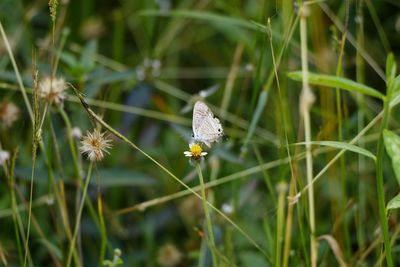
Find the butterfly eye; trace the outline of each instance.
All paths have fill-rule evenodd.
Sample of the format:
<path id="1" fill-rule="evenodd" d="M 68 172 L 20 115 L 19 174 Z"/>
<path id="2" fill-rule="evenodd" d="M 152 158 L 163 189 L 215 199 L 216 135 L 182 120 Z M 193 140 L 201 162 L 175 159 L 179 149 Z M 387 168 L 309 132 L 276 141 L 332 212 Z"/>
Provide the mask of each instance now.
<path id="1" fill-rule="evenodd" d="M 218 132 L 221 132 L 221 129 L 218 129 Z"/>
<path id="2" fill-rule="evenodd" d="M 192 138 L 194 138 L 194 133 L 192 133 Z"/>

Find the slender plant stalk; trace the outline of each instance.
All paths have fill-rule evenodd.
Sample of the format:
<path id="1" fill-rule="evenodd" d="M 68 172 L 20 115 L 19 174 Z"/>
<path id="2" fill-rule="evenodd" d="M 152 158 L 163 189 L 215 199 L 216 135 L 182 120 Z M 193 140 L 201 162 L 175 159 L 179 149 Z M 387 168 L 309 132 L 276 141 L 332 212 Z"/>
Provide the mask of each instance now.
<path id="1" fill-rule="evenodd" d="M 285 222 L 284 218 L 285 210 L 285 202 L 286 198 L 287 186 L 285 182 L 280 182 L 277 186 L 278 196 L 277 217 L 276 236 L 276 241 L 275 262 L 275 266 L 281 266 L 282 254 L 281 256 L 282 250 Z"/>
<path id="2" fill-rule="evenodd" d="M 386 211 L 384 189 L 383 167 L 384 149 L 383 131 L 387 128 L 389 120 L 390 114 L 390 106 L 389 106 L 392 94 L 392 90 L 393 86 L 389 85 L 387 94 L 384 100 L 382 124 L 380 130 L 380 137 L 378 141 L 377 148 L 376 174 L 377 180 L 376 178 L 379 212 L 380 220 L 384 243 L 384 253 L 386 258 L 387 266 L 389 267 L 393 267 L 393 263 L 390 244 L 388 228 L 388 222 L 386 216 Z"/>
<path id="3" fill-rule="evenodd" d="M 82 105 L 86 110 L 91 117 L 99 123 L 105 128 L 117 137 L 128 144 L 133 148 L 138 151 L 155 164 L 165 172 L 177 182 L 183 186 L 194 195 L 200 199 L 204 199 L 197 192 L 190 188 L 187 184 L 183 182 L 176 176 L 170 171 L 156 160 L 132 142 L 109 125 L 94 112 L 91 109 L 84 99 L 82 95 L 76 88 L 71 85 L 75 93 L 80 100 Z M 238 231 L 256 248 L 261 252 L 270 263 L 272 262 L 269 254 L 263 249 L 240 227 L 227 216 L 219 209 L 212 204 L 206 200 L 207 205 L 211 208 L 227 221 Z"/>
<path id="4" fill-rule="evenodd" d="M 82 181 L 81 172 L 80 174 L 81 166 L 80 162 L 78 159 L 78 154 L 75 142 L 72 135 L 72 127 L 71 123 L 67 114 L 63 108 L 60 108 L 59 111 L 64 121 L 66 127 L 67 133 L 67 138 L 73 162 L 75 173 L 76 176 L 79 184 L 78 187 L 82 188 L 83 184 Z M 99 218 L 97 218 L 96 212 L 94 207 L 92 203 L 89 199 L 85 199 L 90 214 L 95 224 L 100 231 L 100 225 Z"/>
<path id="5" fill-rule="evenodd" d="M 21 242 L 21 237 L 23 242 L 26 240 L 24 234 L 22 223 L 17 205 L 14 188 L 14 168 L 17 152 L 16 150 L 13 154 L 10 166 L 10 168 L 7 167 L 7 165 L 4 165 L 4 170 L 8 178 L 10 188 L 10 192 L 12 211 L 12 216 L 14 224 L 14 227 L 18 252 L 20 263 L 21 267 L 22 266 L 24 262 L 23 249 Z M 28 259 L 30 264 L 32 264 L 32 261 L 30 255 L 28 255 Z M 0 149 L 2 147 L 0 142 Z"/>
<path id="6" fill-rule="evenodd" d="M 29 114 L 32 124 L 34 123 L 34 118 L 32 109 L 28 98 L 27 93 L 25 88 L 14 57 L 12 51 L 12 50 L 2 24 L 0 20 L 0 32 L 5 44 L 8 53 L 18 82 L 25 104 Z"/>
<path id="7" fill-rule="evenodd" d="M 283 259 L 284 266 L 288 261 L 288 253 L 286 253 L 290 248 L 291 227 L 292 207 L 293 206 L 289 205 L 288 212 L 288 217 L 286 221 L 290 224 L 285 225 L 284 217 L 285 207 L 285 196 L 287 189 L 287 184 L 281 181 L 279 188 L 278 214 L 277 219 L 277 226 L 276 249 L 276 257 L 275 266 L 281 266 L 281 262 Z M 283 127 L 284 136 L 286 151 L 289 160 L 289 164 L 291 173 L 291 181 L 295 181 L 294 170 L 292 163 L 292 159 L 290 150 L 287 127 L 286 114 L 284 107 L 282 91 L 280 85 L 278 73 L 278 68 L 274 53 L 272 38 L 273 37 L 272 32 L 271 20 L 268 18 L 269 39 L 271 50 L 271 55 L 274 68 L 274 72 L 277 86 L 278 90 L 279 103 L 278 108 L 279 106 L 280 122 L 282 123 Z M 283 234 L 285 227 L 286 229 L 285 240 L 284 255 L 281 255 L 282 252 Z"/>
<path id="8" fill-rule="evenodd" d="M 44 245 L 48 251 L 49 255 L 52 260 L 55 267 L 61 267 L 61 264 L 58 259 L 54 253 L 53 247 L 50 245 L 51 243 L 45 235 L 43 231 L 34 214 L 32 212 L 32 218 L 31 222 L 38 235 L 38 238 L 43 240 L 44 241 Z M 27 200 L 25 199 L 23 193 L 18 189 L 20 188 L 16 187 L 16 191 L 26 210 L 30 209 L 29 208 L 29 204 Z M 30 266 L 34 266 L 31 260 L 30 265 Z M 28 259 L 29 259 L 30 255 L 29 253 L 28 255 Z"/>
<path id="9" fill-rule="evenodd" d="M 102 199 L 100 187 L 99 175 L 98 171 L 96 176 L 97 178 L 97 204 L 100 228 L 101 244 L 100 248 L 99 265 L 103 265 L 102 264 L 105 258 L 106 249 L 107 245 L 107 234 L 105 222 L 104 217 Z M 96 170 L 97 172 L 97 167 Z"/>
<path id="10" fill-rule="evenodd" d="M 62 234 L 66 234 L 68 241 L 71 241 L 72 237 L 69 220 L 68 217 L 68 213 L 65 202 L 65 194 L 61 195 L 58 186 L 54 181 L 54 178 L 51 178 L 49 184 L 49 195 L 53 194 L 51 190 L 53 190 L 56 199 L 59 206 L 59 210 L 62 220 L 64 228 L 62 230 Z M 53 124 L 51 119 L 49 119 L 49 126 L 53 142 L 54 150 L 55 155 L 57 163 L 60 169 L 61 176 L 64 177 L 60 150 L 57 141 L 57 139 Z M 80 267 L 81 263 L 76 249 L 74 246 L 74 255 L 73 255 L 76 267 Z M 49 174 L 49 178 L 53 176 Z M 50 161 L 47 159 L 48 163 Z M 60 180 L 61 182 L 64 180 Z M 62 189 L 62 193 L 64 193 L 63 191 Z"/>
<path id="11" fill-rule="evenodd" d="M 358 244 L 360 248 L 365 248 L 365 239 L 366 241 L 365 233 L 366 207 L 367 192 L 366 191 L 366 183 L 364 179 L 361 179 L 358 185 L 358 199 L 360 207 L 358 214 L 357 227 L 357 238 Z M 356 37 L 358 47 L 364 48 L 364 21 L 363 10 L 364 0 L 359 0 L 357 6 L 357 17 L 359 18 L 358 23 Z M 365 124 L 365 118 L 364 114 L 365 110 L 365 97 L 361 94 L 357 94 L 357 97 L 356 97 L 358 109 L 357 116 L 357 121 L 358 131 L 361 131 Z M 364 84 L 365 80 L 365 64 L 363 59 L 358 49 L 357 48 L 356 57 L 356 81 L 359 83 Z M 365 158 L 358 154 L 358 172 L 361 177 L 364 177 L 364 173 L 367 167 Z M 358 145 L 362 148 L 365 146 L 359 142 Z"/>
<path id="12" fill-rule="evenodd" d="M 33 189 L 34 185 L 33 183 L 35 172 L 35 168 L 37 156 L 37 149 L 41 139 L 41 132 L 42 124 L 44 120 L 47 108 L 46 104 L 45 112 L 41 121 L 40 118 L 40 109 L 38 92 L 37 87 L 38 86 L 37 82 L 37 73 L 35 64 L 35 60 L 33 60 L 33 78 L 34 82 L 33 97 L 34 113 L 33 125 L 32 148 L 32 166 L 30 184 L 29 203 L 27 229 L 25 245 L 24 267 L 26 266 L 29 247 L 29 241 L 31 224 L 32 214 Z"/>
<path id="13" fill-rule="evenodd" d="M 346 178 L 345 155 L 344 155 L 339 159 L 340 168 L 340 175 L 342 195 L 341 204 L 341 211 L 343 214 L 343 221 L 342 228 L 344 235 L 344 244 L 347 249 L 344 251 L 350 251 L 350 240 L 347 221 L 346 216 L 347 194 Z M 343 134 L 343 121 L 342 100 L 340 88 L 335 88 L 336 98 L 336 108 L 338 124 L 338 141 L 342 143 L 344 139 Z M 346 41 L 346 36 L 347 34 L 346 27 L 341 39 L 339 56 L 337 65 L 336 70 L 336 76 L 339 77 L 342 75 L 342 69 L 344 50 L 345 45 Z"/>
<path id="14" fill-rule="evenodd" d="M 101 265 L 103 262 L 105 258 L 106 249 L 107 243 L 107 235 L 104 217 L 103 212 L 102 199 L 99 191 L 98 194 L 98 199 L 97 199 L 99 218 L 100 226 L 101 242 L 100 251 L 99 264 Z"/>
<path id="15" fill-rule="evenodd" d="M 304 122 L 306 149 L 306 166 L 307 180 L 308 184 L 312 183 L 313 171 L 313 162 L 310 142 L 311 138 L 310 110 L 314 97 L 308 82 L 308 72 L 307 39 L 307 24 L 305 6 L 301 4 L 300 9 L 300 27 L 301 49 L 301 58 L 303 78 L 302 80 L 303 84 L 302 95 L 300 101 L 300 109 Z M 310 239 L 311 261 L 312 267 L 316 267 L 317 263 L 317 242 L 315 236 L 315 219 L 314 196 L 314 189 L 312 184 L 311 185 L 308 191 L 309 209 L 309 213 Z"/>
<path id="16" fill-rule="evenodd" d="M 215 242 L 212 225 L 210 214 L 209 210 L 208 209 L 207 200 L 205 190 L 204 181 L 200 164 L 196 162 L 196 169 L 199 177 L 201 190 L 202 199 L 203 207 L 205 215 L 208 232 L 209 240 L 210 238 L 210 250 L 212 255 L 212 259 L 213 265 L 214 267 L 218 266 L 217 256 L 215 252 L 216 249 Z"/>
<path id="17" fill-rule="evenodd" d="M 83 190 L 83 192 L 78 212 L 76 219 L 75 226 L 68 254 L 67 258 L 67 262 L 66 266 L 68 267 L 70 266 L 75 243 L 80 225 L 81 218 L 84 205 L 90 180 L 93 164 L 93 162 L 90 162 L 88 169 L 88 171 Z"/>
<path id="18" fill-rule="evenodd" d="M 347 196 L 346 174 L 345 159 L 345 154 L 340 159 L 340 174 L 342 195 L 341 204 L 341 211 L 343 215 L 343 219 L 342 228 L 344 235 L 344 240 L 345 252 L 346 256 L 350 257 L 350 237 L 348 224 L 346 216 Z M 345 14 L 344 32 L 343 30 L 340 46 L 339 56 L 336 68 L 336 76 L 339 77 L 343 75 L 343 62 L 344 50 L 346 42 L 349 14 L 349 0 L 345 1 L 346 16 Z M 339 142 L 343 142 L 344 139 L 343 134 L 343 121 L 342 100 L 340 88 L 336 88 L 336 101 L 338 124 L 338 138 Z"/>
<path id="19" fill-rule="evenodd" d="M 231 98 L 235 80 L 239 70 L 239 66 L 242 55 L 244 49 L 244 45 L 245 44 L 241 43 L 237 45 L 234 56 L 231 68 L 227 78 L 227 81 L 223 97 L 221 104 L 221 114 L 220 114 L 222 119 L 225 119 Z"/>

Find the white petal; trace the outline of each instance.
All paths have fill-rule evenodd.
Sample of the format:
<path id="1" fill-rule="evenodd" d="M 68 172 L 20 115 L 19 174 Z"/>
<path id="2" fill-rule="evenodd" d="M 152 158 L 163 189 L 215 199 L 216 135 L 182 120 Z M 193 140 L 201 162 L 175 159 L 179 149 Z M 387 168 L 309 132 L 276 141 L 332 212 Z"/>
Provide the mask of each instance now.
<path id="1" fill-rule="evenodd" d="M 192 153 L 189 151 L 184 151 L 184 155 L 187 157 L 192 157 Z"/>
<path id="2" fill-rule="evenodd" d="M 200 156 L 205 156 L 209 153 L 206 152 L 201 152 Z"/>

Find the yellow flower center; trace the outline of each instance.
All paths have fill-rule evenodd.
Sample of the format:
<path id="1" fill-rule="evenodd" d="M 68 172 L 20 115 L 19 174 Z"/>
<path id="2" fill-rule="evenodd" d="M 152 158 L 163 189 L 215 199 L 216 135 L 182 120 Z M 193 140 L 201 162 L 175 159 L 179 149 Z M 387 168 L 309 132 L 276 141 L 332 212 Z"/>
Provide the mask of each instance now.
<path id="1" fill-rule="evenodd" d="M 200 145 L 195 143 L 193 144 L 192 144 L 190 148 L 190 152 L 192 153 L 192 158 L 196 159 L 200 158 L 202 151 L 202 149 Z"/>

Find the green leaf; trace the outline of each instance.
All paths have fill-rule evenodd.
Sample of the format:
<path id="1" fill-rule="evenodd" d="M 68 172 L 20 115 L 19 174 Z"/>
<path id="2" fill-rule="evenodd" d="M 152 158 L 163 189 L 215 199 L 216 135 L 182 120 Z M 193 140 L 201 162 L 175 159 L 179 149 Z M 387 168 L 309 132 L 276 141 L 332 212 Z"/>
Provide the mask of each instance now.
<path id="1" fill-rule="evenodd" d="M 396 209 L 400 207 L 400 194 L 397 195 L 392 199 L 388 202 L 386 209 L 388 210 L 392 209 Z"/>
<path id="2" fill-rule="evenodd" d="M 256 108 L 251 121 L 250 126 L 243 144 L 241 148 L 242 154 L 242 158 L 247 152 L 247 147 L 255 131 L 258 122 L 264 110 L 267 103 L 268 97 L 268 92 L 263 90 L 260 94 Z"/>
<path id="3" fill-rule="evenodd" d="M 249 21 L 241 19 L 224 16 L 208 12 L 198 11 L 187 10 L 181 9 L 182 10 L 177 10 L 166 12 L 161 11 L 157 10 L 145 10 L 139 13 L 139 15 L 144 16 L 161 16 L 180 17 L 184 17 L 188 18 L 199 19 L 215 23 L 228 25 L 233 26 L 238 26 L 254 30 L 260 30 L 260 28 L 253 23 Z"/>
<path id="4" fill-rule="evenodd" d="M 87 72 L 93 69 L 95 65 L 95 58 L 97 51 L 97 41 L 95 40 L 91 40 L 91 41 L 87 43 L 83 50 L 81 54 L 80 63 L 81 67 Z"/>
<path id="5" fill-rule="evenodd" d="M 102 187 L 140 187 L 138 186 L 149 187 L 156 186 L 157 182 L 154 178 L 142 173 L 128 169 L 122 168 L 110 168 L 108 169 L 99 169 L 99 180 Z M 48 182 L 48 178 L 47 171 L 42 168 L 35 168 L 35 176 L 34 183 L 40 185 L 46 185 Z M 30 180 L 31 172 L 31 168 L 16 168 L 15 172 L 18 178 L 28 181 Z M 74 183 L 70 177 L 65 177 L 64 183 L 69 184 Z M 91 179 L 90 184 L 92 185 L 96 185 L 97 181 L 96 179 Z"/>
<path id="6" fill-rule="evenodd" d="M 389 130 L 384 130 L 383 134 L 385 147 L 388 154 L 392 161 L 392 166 L 397 180 L 400 185 L 400 163 L 399 165 L 400 159 L 400 137 L 393 132 Z"/>
<path id="7" fill-rule="evenodd" d="M 392 84 L 390 85 L 394 87 L 392 89 L 393 95 L 397 96 L 400 92 L 400 75 L 398 75 L 398 76 L 394 78 Z"/>
<path id="8" fill-rule="evenodd" d="M 359 93 L 382 99 L 382 101 L 385 97 L 383 94 L 371 87 L 361 84 L 349 79 L 330 75 L 312 73 L 308 73 L 309 83 L 314 85 L 331 87 L 334 88 L 339 88 L 353 92 Z M 303 76 L 301 71 L 296 71 L 288 73 L 288 77 L 294 80 L 298 81 L 302 81 Z"/>
<path id="9" fill-rule="evenodd" d="M 369 151 L 363 148 L 348 143 L 333 141 L 312 141 L 310 142 L 301 142 L 293 144 L 295 145 L 305 145 L 307 144 L 324 146 L 333 147 L 333 148 L 342 149 L 357 153 L 363 155 L 372 159 L 375 161 L 376 159 L 375 155 L 373 154 Z"/>
<path id="10" fill-rule="evenodd" d="M 113 168 L 111 169 L 103 169 L 99 170 L 100 183 L 102 187 L 113 187 L 134 186 L 153 186 L 157 184 L 155 179 L 141 173 L 127 169 L 123 169 Z M 96 184 L 96 179 L 92 179 L 90 184 Z"/>
<path id="11" fill-rule="evenodd" d="M 386 79 L 388 86 L 392 80 L 395 76 L 396 72 L 396 64 L 395 62 L 393 53 L 389 53 L 386 60 Z"/>
<path id="12" fill-rule="evenodd" d="M 78 62 L 73 54 L 68 52 L 61 52 L 60 56 L 60 60 L 67 65 L 69 65 L 67 66 L 73 68 L 77 67 L 78 63 Z"/>

